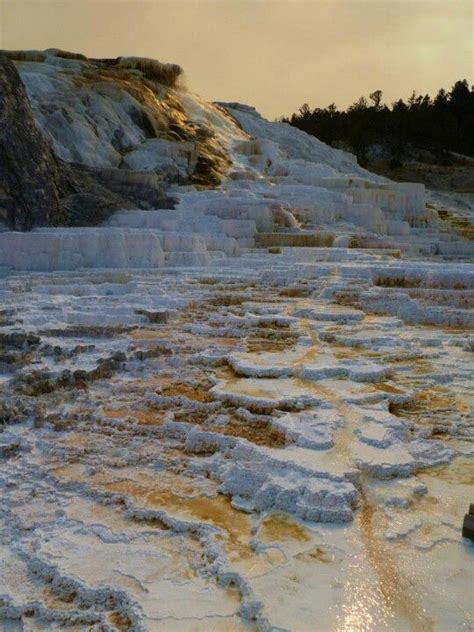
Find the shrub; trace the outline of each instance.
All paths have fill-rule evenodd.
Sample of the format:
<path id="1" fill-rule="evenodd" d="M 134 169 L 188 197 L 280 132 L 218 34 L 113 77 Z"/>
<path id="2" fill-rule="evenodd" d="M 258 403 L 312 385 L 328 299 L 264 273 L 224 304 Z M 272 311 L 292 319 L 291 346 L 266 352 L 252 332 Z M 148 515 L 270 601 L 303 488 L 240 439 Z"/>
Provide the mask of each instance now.
<path id="1" fill-rule="evenodd" d="M 44 52 L 46 52 L 60 58 L 76 60 L 87 61 L 88 58 L 83 54 L 66 51 L 58 49 L 50 49 Z"/>
<path id="2" fill-rule="evenodd" d="M 175 86 L 178 80 L 183 75 L 183 69 L 177 64 L 163 63 L 153 59 L 137 57 L 119 57 L 117 65 L 119 68 L 140 70 L 146 78 L 171 87 Z"/>
<path id="3" fill-rule="evenodd" d="M 20 61 L 41 62 L 45 62 L 47 55 L 45 52 L 36 50 L 21 51 L 5 50 L 0 50 L 0 55 L 3 55 L 9 59 L 13 61 Z"/>

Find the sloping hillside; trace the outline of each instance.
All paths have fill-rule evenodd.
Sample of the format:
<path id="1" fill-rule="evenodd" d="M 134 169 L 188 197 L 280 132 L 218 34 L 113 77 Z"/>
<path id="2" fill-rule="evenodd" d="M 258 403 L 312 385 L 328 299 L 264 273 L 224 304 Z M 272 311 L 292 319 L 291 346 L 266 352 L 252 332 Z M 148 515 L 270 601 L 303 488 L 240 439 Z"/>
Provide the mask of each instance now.
<path id="1" fill-rule="evenodd" d="M 78 54 L 50 51 L 8 52 L 5 67 L 13 61 L 27 94 L 17 80 L 24 108 L 20 117 L 10 108 L 8 131 L 22 129 L 22 119 L 29 117 L 29 129 L 17 149 L 16 165 L 22 165 L 22 151 L 28 158 L 27 144 L 33 142 L 32 129 L 55 165 L 46 176 L 43 191 L 52 186 L 56 197 L 53 205 L 42 195 L 36 204 L 25 196 L 31 186 L 20 182 L 21 169 L 5 161 L 3 172 L 11 174 L 9 184 L 3 175 L 3 218 L 13 228 L 45 227 L 49 225 L 80 226 L 109 225 L 88 233 L 89 252 L 81 254 L 82 233 L 53 233 L 43 230 L 23 237 L 3 235 L 0 265 L 51 270 L 58 266 L 117 265 L 118 258 L 98 256 L 104 238 L 113 252 L 114 239 L 123 251 L 124 229 L 132 251 L 153 238 L 163 247 L 162 231 L 195 235 L 186 242 L 167 239 L 164 252 L 178 251 L 189 255 L 152 257 L 148 264 L 155 266 L 168 261 L 203 261 L 209 252 L 236 254 L 239 248 L 259 244 L 263 246 L 334 245 L 451 254 L 462 237 L 439 219 L 435 209 L 426 209 L 423 185 L 395 183 L 362 169 L 352 155 L 332 148 L 288 125 L 268 122 L 250 107 L 237 104 L 210 104 L 185 88 L 180 67 L 140 58 L 90 59 Z M 162 209 L 174 207 L 178 210 L 168 229 Z M 57 208 L 55 212 L 40 212 L 41 203 Z M 78 258 L 69 259 L 68 250 L 79 248 Z M 123 260 L 133 266 L 134 256 L 132 252 Z M 125 210 L 148 213 L 123 215 Z M 143 236 L 140 230 L 156 232 Z M 4 145 L 15 146 L 5 137 Z M 147 263 L 140 254 L 139 265 Z M 24 172 L 23 182 L 32 175 Z M 21 213 L 29 219 L 18 221 Z M 110 217 L 118 209 L 122 214 Z"/>

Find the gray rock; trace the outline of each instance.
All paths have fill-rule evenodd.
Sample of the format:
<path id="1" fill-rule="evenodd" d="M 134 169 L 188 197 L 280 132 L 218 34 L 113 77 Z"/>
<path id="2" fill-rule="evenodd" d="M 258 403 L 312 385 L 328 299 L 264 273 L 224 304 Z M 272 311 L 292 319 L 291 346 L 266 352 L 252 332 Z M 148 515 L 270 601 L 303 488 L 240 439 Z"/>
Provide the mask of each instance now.
<path id="1" fill-rule="evenodd" d="M 27 94 L 13 63 L 4 56 L 0 54 L 0 219 L 16 230 L 28 230 L 37 225 L 58 225 L 65 221 L 65 211 L 60 201 L 67 192 L 67 183 L 62 170 L 49 145 L 36 123 Z"/>

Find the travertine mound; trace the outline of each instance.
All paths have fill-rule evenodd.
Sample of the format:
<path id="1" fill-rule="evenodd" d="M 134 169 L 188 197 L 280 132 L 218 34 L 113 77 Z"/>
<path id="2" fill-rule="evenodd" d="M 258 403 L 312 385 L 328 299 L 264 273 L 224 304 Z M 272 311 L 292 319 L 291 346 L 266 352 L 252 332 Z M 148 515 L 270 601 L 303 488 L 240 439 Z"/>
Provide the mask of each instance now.
<path id="1" fill-rule="evenodd" d="M 468 257 L 473 246 L 440 221 L 435 207 L 426 207 L 424 185 L 413 183 L 395 183 L 362 169 L 350 153 L 334 149 L 290 125 L 267 121 L 248 105 L 209 103 L 187 90 L 182 81 L 182 70 L 177 66 L 140 58 L 91 59 L 79 54 L 52 50 L 8 52 L 2 63 L 21 98 L 23 114 L 18 118 L 4 96 L 3 112 L 10 122 L 2 133 L 4 145 L 16 134 L 11 146 L 16 147 L 16 163 L 9 167 L 4 159 L 0 216 L 14 230 L 59 225 L 86 227 L 106 223 L 111 227 L 155 232 L 155 243 L 168 243 L 167 257 L 104 257 L 99 252 L 94 263 L 91 244 L 74 259 L 79 267 L 127 266 L 132 260 L 146 267 L 156 267 L 160 261 L 167 265 L 197 265 L 216 257 L 237 256 L 243 248 L 364 248 L 398 256 L 402 253 Z M 30 265 L 36 270 L 71 269 L 72 263 L 67 254 L 55 255 L 73 243 L 51 230 L 36 238 L 2 237 L 1 265 L 26 270 Z M 105 233 L 109 249 L 121 250 L 124 246 L 118 231 Z M 42 165 L 42 186 L 32 187 L 33 171 Z M 21 161 L 31 142 L 31 155 L 42 159 Z M 198 237 L 201 244 L 198 258 L 194 246 Z M 76 244 L 87 244 L 79 232 Z M 35 254 L 39 243 L 43 244 L 40 257 Z M 181 241 L 172 236 L 177 232 L 184 235 Z M 19 263 L 18 252 L 27 253 Z M 10 184 L 18 177 L 18 187 Z"/>
<path id="2" fill-rule="evenodd" d="M 153 208 L 170 207 L 171 203 L 165 199 L 164 190 L 169 182 L 193 182 L 206 186 L 218 184 L 230 163 L 225 150 L 208 125 L 189 120 L 171 89 L 183 74 L 179 66 L 148 59 L 122 57 L 115 59 L 94 60 L 78 54 L 51 49 L 46 51 L 0 51 L 0 79 L 1 83 L 0 112 L 2 119 L 0 173 L 0 220 L 12 229 L 29 230 L 35 226 L 74 225 L 92 225 L 100 223 L 117 208 Z"/>

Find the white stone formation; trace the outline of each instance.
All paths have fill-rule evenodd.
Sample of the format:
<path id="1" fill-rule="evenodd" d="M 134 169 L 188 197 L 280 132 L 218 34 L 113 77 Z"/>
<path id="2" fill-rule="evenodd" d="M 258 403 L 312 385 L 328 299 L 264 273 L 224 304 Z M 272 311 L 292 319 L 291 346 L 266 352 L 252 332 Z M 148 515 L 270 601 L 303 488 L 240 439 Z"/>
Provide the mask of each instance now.
<path id="1" fill-rule="evenodd" d="M 225 106 L 231 117 L 219 106 L 208 103 L 185 90 L 170 91 L 192 122 L 206 122 L 229 153 L 232 164 L 221 186 L 214 190 L 197 190 L 188 186 L 175 186 L 171 192 L 177 200 L 176 208 L 146 211 L 124 210 L 116 213 L 103 228 L 68 231 L 57 229 L 34 231 L 29 235 L 1 235 L 0 265 L 20 270 L 45 270 L 103 267 L 148 267 L 201 265 L 213 257 L 238 255 L 241 250 L 259 243 L 267 245 L 318 243 L 318 238 L 306 235 L 333 235 L 319 242 L 325 245 L 389 248 L 408 252 L 457 253 L 459 237 L 439 230 L 433 211 L 426 209 L 424 185 L 392 182 L 363 170 L 349 154 L 332 148 L 288 125 L 266 121 L 250 107 L 233 104 Z M 137 117 L 139 105 L 131 94 L 109 82 L 93 90 L 80 80 L 80 61 L 56 57 L 53 50 L 45 62 L 16 62 L 34 107 L 35 116 L 61 158 L 80 162 L 86 165 L 150 171 L 167 176 L 187 178 L 196 167 L 197 151 L 195 143 L 164 138 L 147 138 Z M 270 237 L 276 233 L 302 234 L 297 237 Z M 460 251 L 471 252 L 471 247 L 461 242 Z M 163 116 L 156 100 L 156 118 Z M 109 226 L 130 230 L 112 231 Z"/>

